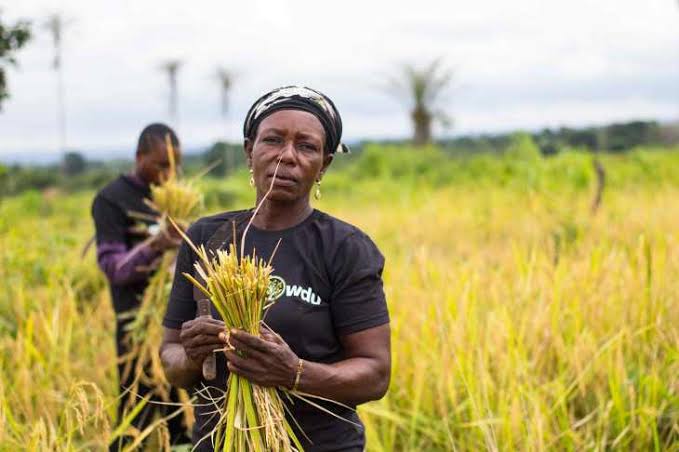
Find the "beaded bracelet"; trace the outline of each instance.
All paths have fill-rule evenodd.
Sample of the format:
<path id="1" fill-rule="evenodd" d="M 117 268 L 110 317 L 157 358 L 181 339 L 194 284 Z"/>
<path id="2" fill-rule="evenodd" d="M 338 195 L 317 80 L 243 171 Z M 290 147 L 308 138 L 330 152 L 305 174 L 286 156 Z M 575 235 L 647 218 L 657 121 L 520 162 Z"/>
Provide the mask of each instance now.
<path id="1" fill-rule="evenodd" d="M 293 392 L 297 390 L 301 377 L 303 370 L 303 361 L 300 357 L 298 364 L 295 378 L 293 386 L 291 390 Z"/>

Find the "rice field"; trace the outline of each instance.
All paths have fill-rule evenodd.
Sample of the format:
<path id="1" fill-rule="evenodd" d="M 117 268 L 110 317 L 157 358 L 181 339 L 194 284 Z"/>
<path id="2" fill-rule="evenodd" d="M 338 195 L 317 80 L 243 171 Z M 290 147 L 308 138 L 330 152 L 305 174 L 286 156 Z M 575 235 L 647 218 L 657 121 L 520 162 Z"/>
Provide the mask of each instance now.
<path id="1" fill-rule="evenodd" d="M 393 371 L 390 391 L 384 399 L 359 408 L 368 430 L 368 451 L 679 450 L 679 152 L 667 150 L 641 150 L 625 155 L 602 157 L 608 178 L 601 208 L 594 214 L 590 211 L 595 185 L 590 155 L 573 151 L 546 160 L 526 152 L 506 156 L 450 157 L 436 150 L 416 151 L 374 148 L 330 170 L 317 207 L 359 226 L 375 240 L 386 257 L 385 288 L 392 318 Z M 0 346 L 0 450 L 102 450 L 115 429 L 116 378 L 112 308 L 92 250 L 81 259 L 82 248 L 93 232 L 88 208 L 94 193 L 62 194 L 32 192 L 0 202 Z M 224 181 L 203 181 L 209 211 L 251 206 L 252 196 L 244 173 Z"/>

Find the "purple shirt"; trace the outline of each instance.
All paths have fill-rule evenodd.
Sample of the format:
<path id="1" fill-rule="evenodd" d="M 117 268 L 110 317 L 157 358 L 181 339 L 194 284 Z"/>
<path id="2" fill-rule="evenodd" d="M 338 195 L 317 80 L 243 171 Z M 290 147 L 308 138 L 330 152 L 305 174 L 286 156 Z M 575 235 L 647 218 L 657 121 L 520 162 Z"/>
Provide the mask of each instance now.
<path id="1" fill-rule="evenodd" d="M 97 245 L 97 261 L 100 268 L 105 274 L 112 285 L 124 285 L 141 281 L 149 277 L 150 265 L 161 253 L 152 250 L 148 242 L 142 242 L 133 248 L 128 250 L 124 243 L 116 242 L 107 242 Z"/>

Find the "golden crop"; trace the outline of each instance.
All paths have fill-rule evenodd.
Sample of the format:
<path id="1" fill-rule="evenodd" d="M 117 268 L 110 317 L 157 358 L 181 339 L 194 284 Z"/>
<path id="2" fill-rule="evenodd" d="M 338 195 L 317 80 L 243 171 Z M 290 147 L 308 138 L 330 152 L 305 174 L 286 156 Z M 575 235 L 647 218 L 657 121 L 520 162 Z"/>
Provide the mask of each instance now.
<path id="1" fill-rule="evenodd" d="M 317 207 L 360 227 L 374 239 L 386 257 L 385 286 L 392 322 L 393 369 L 390 389 L 384 400 L 359 407 L 367 427 L 368 451 L 585 450 L 679 450 L 679 188 L 675 174 L 678 160 L 671 151 L 604 158 L 609 180 L 599 212 L 590 212 L 593 187 L 587 155 L 566 155 L 509 168 L 515 172 L 502 182 L 494 177 L 507 172 L 485 156 L 457 163 L 454 170 L 420 180 L 415 175 L 395 176 L 380 167 L 382 160 L 360 160 L 371 176 L 362 178 L 349 167 L 324 179 L 324 197 Z M 80 247 L 92 233 L 87 207 L 91 193 L 44 199 L 37 193 L 6 200 L 0 205 L 0 356 L 0 450 L 86 450 L 103 448 L 115 426 L 110 425 L 116 402 L 113 315 L 103 281 L 92 256 L 79 260 Z M 244 174 L 230 181 L 210 182 L 208 191 L 238 186 L 248 193 Z M 250 193 L 232 206 L 209 206 L 211 211 L 252 206 Z M 414 158 L 395 153 L 384 160 Z M 580 164 L 583 179 L 573 172 Z"/>

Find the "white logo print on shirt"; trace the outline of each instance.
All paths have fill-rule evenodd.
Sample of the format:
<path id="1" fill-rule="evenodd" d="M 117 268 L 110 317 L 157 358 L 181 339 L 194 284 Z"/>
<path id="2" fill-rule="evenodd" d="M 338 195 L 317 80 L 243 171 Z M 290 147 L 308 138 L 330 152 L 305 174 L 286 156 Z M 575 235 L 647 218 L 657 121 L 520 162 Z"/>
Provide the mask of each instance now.
<path id="1" fill-rule="evenodd" d="M 274 301 L 284 294 L 289 297 L 296 297 L 307 303 L 314 305 L 320 305 L 322 301 L 320 296 L 319 296 L 314 292 L 312 287 L 305 288 L 297 285 L 287 285 L 284 279 L 276 275 L 270 277 L 270 282 L 268 290 L 268 297 L 270 301 Z"/>
<path id="2" fill-rule="evenodd" d="M 320 296 L 316 295 L 311 287 L 304 289 L 301 286 L 293 285 L 291 286 L 286 286 L 286 296 L 291 297 L 297 297 L 308 303 L 315 305 L 320 305 L 322 300 L 321 300 Z"/>

